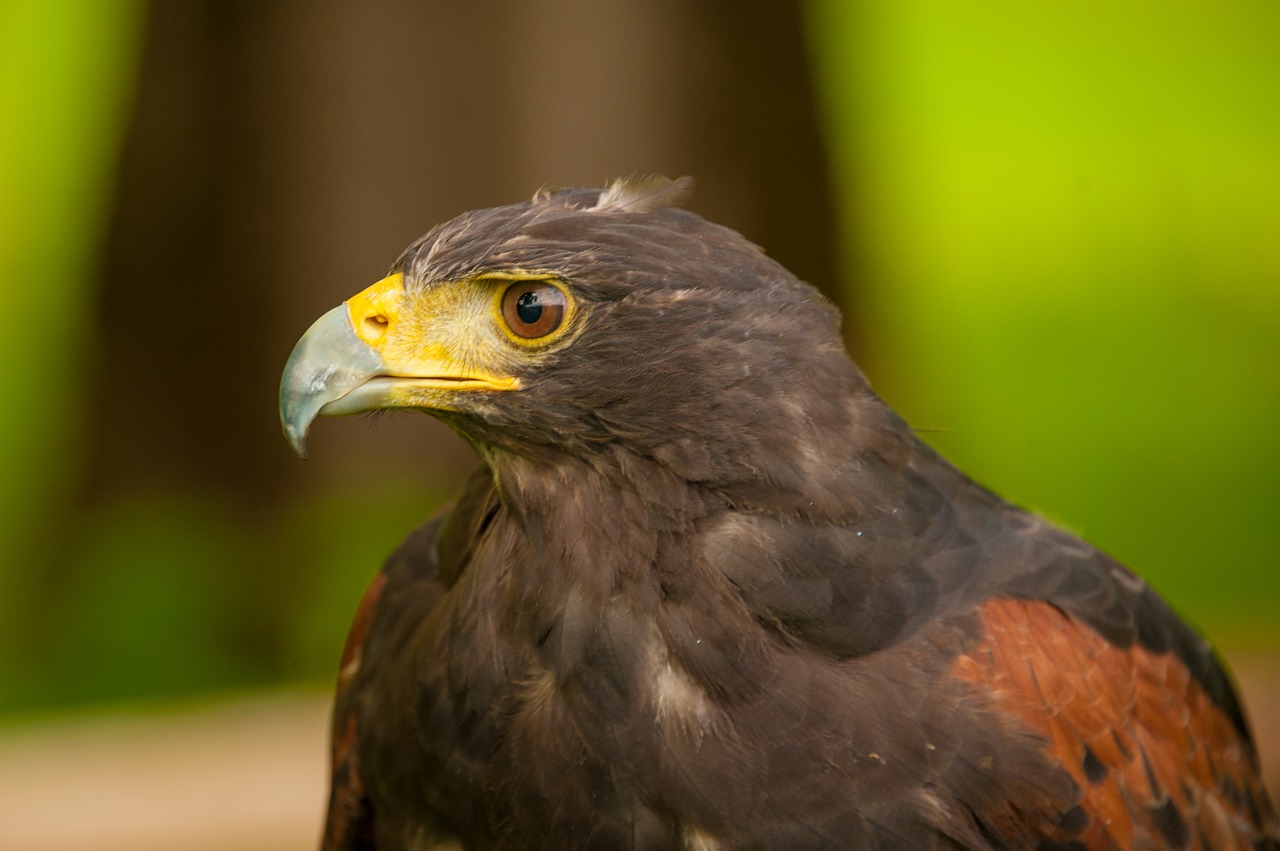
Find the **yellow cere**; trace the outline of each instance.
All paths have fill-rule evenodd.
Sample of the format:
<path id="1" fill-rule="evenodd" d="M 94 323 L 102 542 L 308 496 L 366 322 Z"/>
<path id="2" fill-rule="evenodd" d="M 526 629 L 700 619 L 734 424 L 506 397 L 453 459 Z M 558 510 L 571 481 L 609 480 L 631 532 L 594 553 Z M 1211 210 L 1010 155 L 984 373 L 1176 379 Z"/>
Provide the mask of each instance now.
<path id="1" fill-rule="evenodd" d="M 405 299 L 404 279 L 402 274 L 396 273 L 377 282 L 346 301 L 354 331 L 358 337 L 375 350 L 380 348 L 391 323 L 397 319 Z"/>

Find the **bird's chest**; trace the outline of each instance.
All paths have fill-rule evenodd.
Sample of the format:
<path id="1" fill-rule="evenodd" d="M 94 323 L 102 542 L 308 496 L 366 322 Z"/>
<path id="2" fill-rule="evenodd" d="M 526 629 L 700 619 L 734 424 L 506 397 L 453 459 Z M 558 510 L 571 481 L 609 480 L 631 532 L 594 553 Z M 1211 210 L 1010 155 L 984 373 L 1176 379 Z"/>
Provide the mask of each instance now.
<path id="1" fill-rule="evenodd" d="M 627 846 L 638 822 L 651 821 L 658 847 L 678 847 L 681 838 L 669 819 L 652 812 L 651 805 L 664 781 L 672 745 L 712 735 L 714 710 L 707 696 L 671 663 L 669 653 L 649 619 L 635 609 L 606 606 L 584 620 L 571 611 L 544 634 L 525 641 L 476 634 L 445 636 L 436 652 L 448 662 L 423 684 L 414 715 L 412 737 L 393 736 L 419 743 L 416 756 L 401 750 L 400 760 L 413 759 L 430 769 L 419 775 L 427 787 L 406 792 L 430 803 L 444 822 L 481 828 L 484 834 L 574 838 L 575 845 L 585 833 Z"/>

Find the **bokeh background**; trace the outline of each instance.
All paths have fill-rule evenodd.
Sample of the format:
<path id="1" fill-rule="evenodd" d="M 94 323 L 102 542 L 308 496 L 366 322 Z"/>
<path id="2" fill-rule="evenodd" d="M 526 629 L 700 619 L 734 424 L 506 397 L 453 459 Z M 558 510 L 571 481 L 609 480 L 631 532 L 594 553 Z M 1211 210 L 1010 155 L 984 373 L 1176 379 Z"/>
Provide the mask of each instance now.
<path id="1" fill-rule="evenodd" d="M 317 0 L 0 0 L 0 517 L 0 820 L 22 848 L 306 848 L 317 834 L 324 775 L 324 695 L 358 594 L 387 552 L 451 493 L 475 460 L 440 424 L 418 415 L 319 421 L 303 464 L 279 437 L 275 388 L 289 348 L 317 315 L 378 278 L 405 245 L 433 224 L 469 209 L 521 200 L 541 186 L 594 184 L 633 172 L 695 175 L 694 211 L 738 229 L 843 306 L 847 343 L 882 395 L 964 470 L 1003 494 L 1080 532 L 1147 576 L 1238 668 L 1265 748 L 1279 747 L 1280 693 L 1280 56 L 1280 7 L 1272 0 L 953 4 L 923 0 L 818 0 L 754 4 L 714 0 L 479 0 L 475 3 Z"/>

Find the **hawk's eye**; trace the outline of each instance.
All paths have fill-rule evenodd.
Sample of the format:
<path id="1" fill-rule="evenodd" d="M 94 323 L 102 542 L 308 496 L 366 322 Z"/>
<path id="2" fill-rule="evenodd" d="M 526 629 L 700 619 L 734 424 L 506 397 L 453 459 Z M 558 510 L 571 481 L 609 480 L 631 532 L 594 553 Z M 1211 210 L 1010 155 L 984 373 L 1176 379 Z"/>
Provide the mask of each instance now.
<path id="1" fill-rule="evenodd" d="M 564 319 L 566 310 L 566 298 L 563 292 L 553 285 L 540 281 L 525 281 L 516 283 L 507 288 L 502 298 L 501 308 L 503 317 L 510 330 L 519 337 L 527 339 L 536 339 L 547 336 L 559 328 Z"/>

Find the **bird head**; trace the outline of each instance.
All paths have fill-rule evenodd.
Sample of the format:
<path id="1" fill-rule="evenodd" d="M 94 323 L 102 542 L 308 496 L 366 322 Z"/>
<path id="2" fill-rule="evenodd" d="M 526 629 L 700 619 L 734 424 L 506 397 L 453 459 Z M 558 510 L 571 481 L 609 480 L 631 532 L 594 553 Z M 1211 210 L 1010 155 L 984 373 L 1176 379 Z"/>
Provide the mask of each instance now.
<path id="1" fill-rule="evenodd" d="M 283 375 L 279 403 L 285 435 L 304 458 L 306 436 L 314 417 L 384 409 L 421 409 L 441 418 L 477 446 L 484 458 L 507 454 L 527 458 L 580 457 L 619 448 L 654 459 L 692 480 L 713 481 L 751 475 L 786 476 L 795 459 L 770 471 L 769 452 L 805 453 L 805 441 L 827 432 L 863 383 L 842 349 L 835 309 L 739 234 L 676 207 L 692 186 L 689 180 L 633 179 L 600 188 L 541 193 L 529 202 L 468 213 L 432 230 L 405 251 L 387 276 L 321 317 L 296 345 Z"/>

